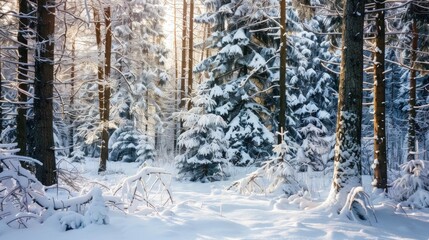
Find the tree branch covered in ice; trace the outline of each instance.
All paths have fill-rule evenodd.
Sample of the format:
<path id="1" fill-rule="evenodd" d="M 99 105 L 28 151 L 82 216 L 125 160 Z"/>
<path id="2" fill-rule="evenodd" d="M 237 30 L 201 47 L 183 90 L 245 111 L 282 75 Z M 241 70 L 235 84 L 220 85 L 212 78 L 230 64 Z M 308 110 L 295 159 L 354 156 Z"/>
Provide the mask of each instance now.
<path id="1" fill-rule="evenodd" d="M 391 197 L 400 202 L 398 206 L 402 206 L 414 208 L 425 208 L 429 207 L 429 161 L 419 160 L 412 160 L 405 163 L 401 166 L 401 176 L 393 182 L 393 185 L 389 194 Z"/>
<path id="2" fill-rule="evenodd" d="M 0 144 L 0 222 L 3 222 L 12 227 L 22 228 L 36 222 L 44 222 L 57 211 L 68 212 L 73 212 L 74 217 L 63 215 L 59 220 L 68 226 L 64 230 L 83 227 L 86 224 L 94 223 L 101 224 L 108 224 L 108 219 L 106 201 L 111 203 L 118 204 L 118 201 L 112 197 L 103 197 L 101 190 L 97 188 L 94 188 L 88 192 L 77 196 L 73 196 L 68 189 L 67 194 L 67 198 L 59 199 L 58 196 L 49 196 L 50 188 L 43 186 L 30 171 L 21 166 L 21 162 L 25 162 L 33 164 L 41 164 L 39 161 L 31 158 L 13 155 L 18 152 L 14 144 Z M 63 189 L 58 187 L 56 190 Z"/>
<path id="3" fill-rule="evenodd" d="M 234 189 L 242 194 L 263 193 L 268 193 L 280 190 L 288 196 L 294 195 L 300 190 L 304 188 L 304 186 L 296 180 L 295 173 L 296 171 L 293 165 L 293 161 L 287 160 L 286 158 L 289 148 L 283 140 L 282 143 L 274 146 L 273 150 L 275 154 L 272 158 L 265 162 L 260 168 L 246 176 L 246 177 L 235 182 L 227 190 Z"/>
<path id="4" fill-rule="evenodd" d="M 149 167 L 141 168 L 138 173 L 125 179 L 118 185 L 114 191 L 114 195 L 118 195 L 128 211 L 129 212 L 135 212 L 140 206 L 145 205 L 156 210 L 157 209 L 173 202 L 172 194 L 170 188 L 171 178 L 171 174 L 160 168 Z"/>

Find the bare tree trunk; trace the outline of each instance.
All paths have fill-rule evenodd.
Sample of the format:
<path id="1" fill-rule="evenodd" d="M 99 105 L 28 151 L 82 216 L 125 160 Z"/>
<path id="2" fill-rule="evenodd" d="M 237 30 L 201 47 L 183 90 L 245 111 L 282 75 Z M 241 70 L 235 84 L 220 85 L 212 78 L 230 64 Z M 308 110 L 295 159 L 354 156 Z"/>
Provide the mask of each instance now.
<path id="1" fill-rule="evenodd" d="M 189 32 L 188 55 L 188 94 L 187 94 L 189 98 L 191 98 L 193 81 L 193 41 L 194 35 L 193 37 L 194 31 L 193 33 L 194 9 L 194 0 L 190 0 L 190 4 L 189 23 Z M 188 110 L 190 109 L 192 105 L 190 100 L 188 106 Z"/>
<path id="2" fill-rule="evenodd" d="M 280 92 L 279 104 L 278 129 L 278 133 L 282 133 L 286 131 L 286 73 L 286 46 L 287 42 L 286 33 L 286 0 L 281 0 L 280 5 L 280 22 L 281 26 L 280 31 L 280 74 L 279 78 Z M 283 136 L 278 135 L 278 143 L 280 144 L 283 140 Z"/>
<path id="3" fill-rule="evenodd" d="M 104 71 L 103 65 L 104 67 L 104 62 L 101 57 L 102 51 L 101 27 L 101 22 L 100 17 L 98 11 L 98 9 L 94 8 L 93 7 L 93 11 L 95 28 L 96 41 L 98 50 L 98 64 L 97 69 L 98 89 L 99 111 L 100 120 L 100 124 L 104 126 L 103 116 L 104 118 L 104 89 L 103 85 Z M 103 139 L 101 136 L 101 141 L 100 145 L 102 149 L 103 146 Z M 101 155 L 100 158 L 100 167 L 102 163 L 101 159 Z"/>
<path id="4" fill-rule="evenodd" d="M 97 76 L 99 84 L 98 83 L 99 103 L 100 115 L 100 120 L 102 117 L 102 101 L 104 92 L 102 87 L 102 83 L 104 75 L 103 63 L 101 60 L 101 56 L 99 56 L 99 61 L 97 69 Z M 97 47 L 98 49 L 98 54 L 101 55 L 102 44 L 101 35 L 101 24 L 99 15 L 98 10 L 94 8 L 93 10 L 94 18 L 95 30 Z"/>
<path id="5" fill-rule="evenodd" d="M 57 184 L 55 154 L 54 149 L 53 126 L 53 93 L 54 71 L 54 51 L 55 11 L 55 0 L 39 0 L 37 10 L 37 46 L 35 63 L 34 102 L 34 139 L 32 148 L 33 152 L 32 157 L 43 162 L 42 166 L 37 165 L 36 176 L 44 185 Z"/>
<path id="6" fill-rule="evenodd" d="M 70 104 L 69 109 L 71 109 L 70 116 L 69 121 L 70 119 L 69 132 L 69 156 L 71 157 L 74 150 L 74 126 L 73 126 L 75 118 L 74 111 L 73 112 L 74 106 L 74 97 L 75 91 L 74 87 L 75 83 L 75 40 L 73 37 L 71 56 L 72 54 L 72 63 L 70 73 L 71 88 L 70 91 Z"/>
<path id="7" fill-rule="evenodd" d="M 27 85 L 28 77 L 28 42 L 25 36 L 28 30 L 29 22 L 29 8 L 27 0 L 19 0 L 19 28 L 18 32 L 17 39 L 19 43 L 18 50 L 19 59 L 18 60 L 18 102 L 17 117 L 16 121 L 17 127 L 17 137 L 16 141 L 20 150 L 18 154 L 23 156 L 27 155 L 27 103 L 27 99 L 28 83 Z"/>
<path id="8" fill-rule="evenodd" d="M 412 26 L 412 38 L 410 59 L 411 63 L 410 78 L 409 88 L 410 86 L 409 95 L 409 106 L 408 129 L 408 147 L 407 160 L 409 161 L 415 159 L 416 153 L 416 108 L 415 110 L 416 102 L 416 74 L 415 65 L 417 58 L 418 36 L 418 32 L 417 23 L 416 19 L 413 19 Z"/>
<path id="9" fill-rule="evenodd" d="M 183 9 L 182 30 L 182 46 L 181 67 L 181 87 L 180 85 L 181 91 L 181 98 L 180 96 L 181 102 L 181 107 L 185 107 L 185 100 L 184 100 L 186 95 L 185 88 L 186 67 L 186 44 L 187 24 L 187 1 L 183 0 Z"/>
<path id="10" fill-rule="evenodd" d="M 178 90 L 179 85 L 178 80 L 178 64 L 177 39 L 177 13 L 176 0 L 174 0 L 173 4 L 173 8 L 174 14 L 173 12 L 174 30 L 174 59 L 175 73 L 174 77 L 175 81 L 175 90 L 174 95 L 175 99 L 174 104 L 174 111 L 177 112 L 178 108 Z M 178 126 L 176 121 L 174 118 L 174 127 L 173 129 L 174 133 L 173 146 L 173 150 L 174 156 L 176 155 L 177 151 L 177 144 L 178 130 Z"/>
<path id="11" fill-rule="evenodd" d="M 102 172 L 106 171 L 106 167 L 108 156 L 108 150 L 109 134 L 108 130 L 110 109 L 110 98 L 111 92 L 109 84 L 110 71 L 111 67 L 111 52 L 112 42 L 111 19 L 111 11 L 110 6 L 104 9 L 105 25 L 106 29 L 105 48 L 105 58 L 104 81 L 102 87 L 103 95 L 101 100 L 102 104 L 102 115 L 101 119 L 102 125 L 101 146 L 100 153 L 100 162 L 98 172 Z"/>
<path id="12" fill-rule="evenodd" d="M 342 36 L 342 57 L 339 84 L 339 93 L 336 132 L 336 140 L 334 158 L 334 170 L 333 183 L 329 199 L 335 203 L 341 208 L 345 202 L 348 194 L 353 187 L 361 186 L 361 132 L 362 110 L 362 93 L 363 71 L 363 35 L 364 13 L 364 4 L 362 0 L 345 0 L 344 5 Z"/>
<path id="13" fill-rule="evenodd" d="M 374 167 L 375 165 L 374 172 L 375 187 L 383 189 L 387 192 L 387 167 L 386 144 L 385 115 L 386 117 L 385 102 L 385 73 L 384 75 L 385 67 L 385 18 L 384 9 L 385 5 L 384 1 L 375 0 L 376 11 L 378 10 L 376 18 L 376 44 L 375 42 L 376 49 L 374 53 L 375 57 L 374 62 Z"/>

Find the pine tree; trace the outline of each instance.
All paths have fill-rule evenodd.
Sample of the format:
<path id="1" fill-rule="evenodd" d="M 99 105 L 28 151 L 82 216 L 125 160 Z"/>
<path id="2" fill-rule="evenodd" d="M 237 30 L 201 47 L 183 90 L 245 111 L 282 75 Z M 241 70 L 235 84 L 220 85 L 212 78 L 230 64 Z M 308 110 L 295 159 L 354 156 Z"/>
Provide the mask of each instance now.
<path id="1" fill-rule="evenodd" d="M 37 47 L 35 63 L 34 100 L 33 110 L 34 112 L 34 139 L 31 144 L 32 153 L 32 157 L 42 161 L 43 165 L 37 167 L 36 175 L 43 185 L 51 185 L 57 183 L 56 170 L 55 154 L 53 149 L 54 145 L 53 132 L 53 94 L 54 72 L 54 46 L 55 42 L 53 39 L 55 27 L 55 1 L 42 0 L 38 2 L 37 13 L 38 13 L 37 24 Z"/>
<path id="2" fill-rule="evenodd" d="M 340 210 L 346 201 L 347 196 L 353 188 L 361 185 L 361 131 L 362 109 L 363 55 L 363 35 L 364 13 L 364 4 L 358 0 L 346 0 L 344 4 L 342 37 L 342 54 L 340 78 L 338 109 L 337 116 L 336 139 L 334 162 L 334 173 L 333 182 L 330 195 L 327 201 L 331 201 L 337 209 L 335 210 Z"/>
<path id="3" fill-rule="evenodd" d="M 421 125 L 424 121 L 419 120 L 417 114 L 425 112 L 417 109 L 419 104 L 425 105 L 424 100 L 420 98 L 422 92 L 419 86 L 425 86 L 419 81 L 426 79 L 422 76 L 418 74 L 424 70 L 424 65 L 418 63 L 424 61 L 425 54 L 420 54 L 425 51 L 427 39 L 424 34 L 420 34 L 421 31 L 426 31 L 425 24 L 427 21 L 428 11 L 424 6 L 428 4 L 424 1 L 417 0 L 408 3 L 405 7 L 399 10 L 397 14 L 402 14 L 402 18 L 394 22 L 392 26 L 403 33 L 398 36 L 396 40 L 399 47 L 390 50 L 389 61 L 399 62 L 400 66 L 391 66 L 395 71 L 390 74 L 392 79 L 399 79 L 399 82 L 395 81 L 391 89 L 393 97 L 393 108 L 392 110 L 394 117 L 391 121 L 394 125 L 394 129 L 398 131 L 399 145 L 406 140 L 407 147 L 407 153 L 398 150 L 399 164 L 411 159 L 414 159 L 415 155 L 416 140 L 423 135 L 419 130 Z M 403 139 L 401 135 L 407 135 L 406 139 Z M 408 123 L 404 124 L 405 118 Z M 397 151 L 394 147 L 392 150 Z"/>
<path id="4" fill-rule="evenodd" d="M 334 96 L 335 78 L 330 75 L 322 65 L 322 61 L 334 62 L 338 61 L 335 55 L 329 52 L 328 45 L 323 38 L 319 38 L 314 34 L 304 30 L 290 37 L 293 39 L 294 44 L 291 48 L 289 61 L 290 65 L 288 76 L 290 80 L 290 104 L 295 118 L 301 120 L 295 125 L 299 133 L 298 138 L 299 148 L 297 154 L 298 161 L 300 165 L 300 169 L 304 170 L 310 167 L 314 170 L 321 170 L 325 169 L 328 163 L 331 150 L 333 147 L 332 143 L 334 131 L 335 115 L 334 108 L 335 110 L 336 100 Z M 320 30 L 320 23 L 316 18 L 309 22 L 313 29 Z"/>
<path id="5" fill-rule="evenodd" d="M 19 43 L 18 50 L 19 57 L 18 62 L 18 86 L 19 90 L 18 95 L 18 101 L 21 106 L 18 106 L 17 125 L 17 139 L 18 147 L 20 151 L 19 155 L 26 156 L 27 154 L 27 105 L 27 96 L 29 88 L 28 85 L 28 41 L 25 36 L 27 31 L 29 31 L 29 22 L 30 22 L 28 14 L 30 13 L 30 8 L 28 0 L 20 0 L 19 3 L 19 27 L 17 39 Z"/>
<path id="6" fill-rule="evenodd" d="M 198 87 L 196 96 L 192 100 L 193 107 L 183 117 L 183 127 L 186 129 L 178 138 L 179 147 L 183 148 L 183 153 L 179 155 L 175 159 L 182 179 L 193 181 L 215 181 L 220 180 L 227 176 L 225 169 L 227 162 L 225 157 L 227 146 L 224 136 L 226 124 L 222 117 L 214 113 L 214 108 L 216 107 L 216 103 L 210 95 L 214 84 L 214 78 L 212 77 Z"/>
<path id="7" fill-rule="evenodd" d="M 153 162 L 155 159 L 154 150 L 151 143 L 148 143 L 148 137 L 141 133 L 134 127 L 132 122 L 128 120 L 128 124 L 124 123 L 121 127 L 115 130 L 112 134 L 109 149 L 111 149 L 109 156 L 109 160 L 113 161 L 134 162 Z"/>
<path id="8" fill-rule="evenodd" d="M 126 129 L 131 130 L 130 134 L 143 134 L 147 140 L 143 141 L 146 146 L 140 145 L 136 145 L 147 151 L 154 151 L 148 155 L 155 156 L 154 141 L 147 136 L 157 136 L 159 129 L 162 129 L 163 119 L 162 112 L 164 96 L 163 88 L 169 80 L 169 76 L 166 72 L 165 66 L 167 51 L 163 43 L 164 34 L 162 29 L 165 13 L 160 0 L 143 2 L 141 1 L 135 1 L 125 4 L 116 6 L 114 14 L 120 20 L 113 23 L 113 31 L 114 37 L 113 47 L 115 51 L 115 55 L 113 59 L 116 71 L 112 74 L 112 83 L 114 91 L 112 95 L 112 104 L 117 105 L 112 118 L 119 127 L 116 131 L 122 132 Z M 136 149 L 137 152 L 142 149 Z"/>
<path id="9" fill-rule="evenodd" d="M 196 21 L 212 25 L 213 32 L 209 40 L 209 48 L 216 50 L 215 54 L 204 60 L 194 68 L 196 72 L 209 72 L 215 79 L 211 96 L 216 103 L 215 113 L 221 116 L 228 124 L 226 135 L 229 144 L 228 157 L 229 161 L 241 165 L 265 160 L 266 156 L 271 154 L 272 134 L 268 134 L 267 122 L 263 119 L 270 114 L 265 105 L 269 93 L 263 91 L 273 84 L 274 75 L 270 68 L 274 63 L 275 48 L 269 45 L 273 43 L 272 37 L 267 39 L 267 35 L 258 33 L 258 29 L 265 29 L 274 23 L 266 23 L 269 17 L 278 17 L 272 1 L 264 1 L 256 4 L 250 1 L 244 1 L 236 4 L 232 2 L 228 3 L 213 5 L 208 0 L 207 5 L 209 12 L 198 17 Z M 237 138 L 243 138 L 244 142 L 249 142 L 257 143 L 259 150 L 255 152 L 255 147 L 250 144 L 237 143 Z M 224 20 L 228 23 L 225 29 Z M 255 129 L 255 132 L 250 132 L 249 129 Z M 269 30 L 273 34 L 277 30 Z M 251 118 L 249 122 L 243 120 Z M 258 8 L 264 5 L 264 9 Z M 239 128 L 242 132 L 236 132 Z"/>
<path id="10" fill-rule="evenodd" d="M 387 172 L 386 135 L 385 120 L 386 112 L 385 73 L 385 43 L 386 39 L 385 34 L 386 29 L 385 24 L 385 18 L 384 11 L 385 5 L 384 1 L 375 1 L 375 9 L 380 11 L 376 13 L 376 33 L 375 38 L 374 65 L 374 135 L 374 182 L 373 183 L 375 187 L 386 190 L 387 192 Z"/>

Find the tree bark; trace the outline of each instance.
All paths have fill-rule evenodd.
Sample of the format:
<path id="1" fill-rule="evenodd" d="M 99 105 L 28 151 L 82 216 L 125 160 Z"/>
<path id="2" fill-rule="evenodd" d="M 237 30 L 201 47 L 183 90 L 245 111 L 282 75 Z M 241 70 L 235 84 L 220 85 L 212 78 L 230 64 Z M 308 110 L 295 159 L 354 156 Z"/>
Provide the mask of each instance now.
<path id="1" fill-rule="evenodd" d="M 344 5 L 342 33 L 342 58 L 339 85 L 339 93 L 336 132 L 336 139 L 334 159 L 334 170 L 333 183 L 330 196 L 331 201 L 336 202 L 340 208 L 345 202 L 347 196 L 352 188 L 361 185 L 361 132 L 362 110 L 362 93 L 363 71 L 363 35 L 364 13 L 364 1 L 360 0 L 345 0 Z"/>
<path id="2" fill-rule="evenodd" d="M 53 93 L 54 71 L 54 51 L 55 13 L 55 0 L 39 0 L 37 10 L 37 46 L 35 62 L 34 103 L 34 139 L 32 148 L 33 152 L 32 157 L 43 162 L 42 166 L 37 165 L 36 176 L 41 183 L 48 186 L 57 183 L 55 155 L 54 149 L 53 126 Z"/>
<path id="3" fill-rule="evenodd" d="M 188 94 L 187 94 L 189 98 L 191 98 L 193 83 L 193 38 L 194 38 L 193 34 L 194 8 L 194 0 L 190 0 L 190 4 L 189 9 L 190 7 L 189 18 L 189 31 L 188 38 L 189 36 L 188 49 Z M 188 103 L 188 110 L 190 109 L 192 105 L 190 100 Z"/>
<path id="4" fill-rule="evenodd" d="M 99 84 L 98 83 L 99 103 L 100 104 L 104 92 L 102 86 L 103 77 L 104 77 L 103 61 L 101 61 L 101 51 L 102 47 L 101 32 L 101 24 L 99 14 L 97 9 L 93 8 L 94 21 L 95 27 L 96 40 L 98 51 L 99 57 L 99 61 L 97 69 L 97 76 Z M 100 105 L 100 120 L 102 116 L 101 112 L 102 106 L 103 105 Z"/>
<path id="5" fill-rule="evenodd" d="M 16 140 L 18 145 L 17 147 L 21 150 L 17 153 L 22 156 L 27 156 L 27 101 L 28 82 L 28 45 L 27 47 L 28 42 L 25 36 L 28 30 L 29 22 L 29 8 L 27 0 L 19 0 L 19 28 L 17 36 L 17 39 L 19 43 L 18 50 L 18 56 L 19 54 L 18 63 L 18 105 L 16 122 L 17 126 L 17 138 Z"/>
<path id="6" fill-rule="evenodd" d="M 280 22 L 281 26 L 280 31 L 280 72 L 279 76 L 280 94 L 279 102 L 278 131 L 280 133 L 286 132 L 286 73 L 286 46 L 287 42 L 286 33 L 286 0 L 281 0 L 280 5 Z M 283 136 L 278 134 L 278 141 L 279 145 L 283 140 Z"/>
<path id="7" fill-rule="evenodd" d="M 100 101 L 102 105 L 100 107 L 102 118 L 101 116 L 102 130 L 101 141 L 100 158 L 100 162 L 98 172 L 100 173 L 106 171 L 106 167 L 108 156 L 108 152 L 109 134 L 108 130 L 109 126 L 110 102 L 110 98 L 111 92 L 109 84 L 110 71 L 111 67 L 111 52 L 112 42 L 111 19 L 111 11 L 110 7 L 106 7 L 104 10 L 105 23 L 106 31 L 105 45 L 104 80 L 102 87 L 103 95 Z"/>
<path id="8" fill-rule="evenodd" d="M 415 65 L 417 58 L 418 36 L 417 20 L 414 17 L 412 24 L 412 38 L 410 58 L 411 64 L 410 75 L 410 79 L 409 88 L 410 86 L 409 95 L 409 105 L 408 128 L 408 151 L 407 160 L 409 161 L 415 159 L 416 153 L 416 108 L 415 110 L 416 102 L 416 74 Z"/>
<path id="9" fill-rule="evenodd" d="M 175 73 L 174 77 L 175 81 L 175 91 L 174 95 L 175 99 L 174 104 L 174 112 L 178 112 L 178 93 L 179 89 L 178 76 L 178 61 L 177 40 L 177 19 L 176 21 L 177 13 L 176 0 L 174 0 L 173 3 L 173 8 L 174 14 L 173 12 L 174 32 L 174 59 Z M 175 157 L 178 149 L 177 145 L 178 129 L 178 125 L 176 121 L 176 119 L 174 119 L 174 125 L 173 132 L 174 136 L 173 143 L 173 151 Z"/>
<path id="10" fill-rule="evenodd" d="M 98 11 L 98 9 L 94 8 L 93 7 L 94 22 L 95 26 L 96 44 L 97 42 L 98 56 L 97 76 L 98 82 L 98 92 L 99 108 L 100 124 L 103 126 L 104 124 L 103 118 L 104 116 L 104 90 L 103 83 L 104 74 L 103 61 L 101 56 L 102 52 L 101 28 L 101 22 L 100 17 Z M 100 150 L 100 154 L 102 150 L 103 144 L 103 136 L 101 136 Z M 99 172 L 102 162 L 101 154 L 100 155 Z M 104 128 L 104 127 L 102 127 L 102 133 Z"/>
<path id="11" fill-rule="evenodd" d="M 379 10 L 376 17 L 376 30 L 375 43 L 376 49 L 374 53 L 375 57 L 374 62 L 374 167 L 375 165 L 374 172 L 375 187 L 383 189 L 387 192 L 387 167 L 386 144 L 385 116 L 386 112 L 385 105 L 385 73 L 384 75 L 385 67 L 385 18 L 384 9 L 385 5 L 384 1 L 375 0 L 375 6 L 376 10 Z"/>
<path id="12" fill-rule="evenodd" d="M 187 24 L 187 1 L 183 0 L 183 4 L 182 33 L 182 46 L 181 67 L 181 87 L 180 85 L 181 91 L 180 99 L 181 101 L 181 107 L 185 107 L 186 103 L 185 102 L 186 90 L 185 86 L 186 68 L 186 52 L 187 54 L 186 48 L 186 44 Z"/>
<path id="13" fill-rule="evenodd" d="M 70 119 L 69 132 L 69 156 L 72 157 L 72 154 L 74 150 L 74 126 L 73 126 L 75 118 L 74 111 L 73 112 L 74 106 L 74 94 L 75 88 L 74 90 L 75 82 L 75 40 L 73 37 L 72 48 L 71 57 L 72 63 L 70 73 L 71 88 L 70 91 L 70 104 L 69 109 L 71 110 L 70 112 L 70 116 L 69 121 Z"/>

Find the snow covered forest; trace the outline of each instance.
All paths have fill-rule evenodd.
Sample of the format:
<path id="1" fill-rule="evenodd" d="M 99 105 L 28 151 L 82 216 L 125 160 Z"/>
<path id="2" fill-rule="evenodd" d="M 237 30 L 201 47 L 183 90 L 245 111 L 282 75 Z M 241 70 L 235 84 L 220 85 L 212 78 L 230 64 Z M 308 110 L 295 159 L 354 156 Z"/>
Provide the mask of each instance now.
<path id="1" fill-rule="evenodd" d="M 429 116 L 429 0 L 0 0 L 0 239 L 133 239 L 143 237 L 150 239 L 429 239 Z"/>

